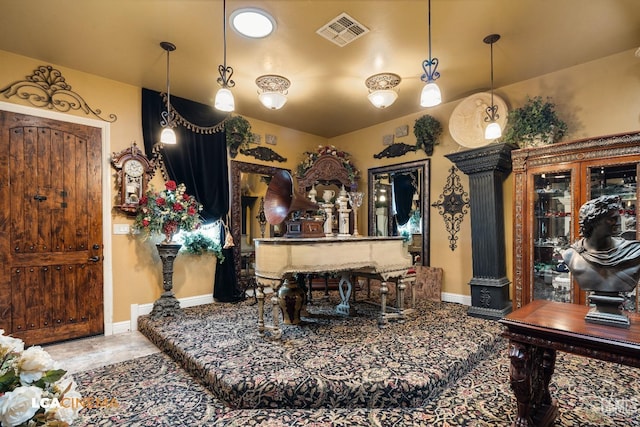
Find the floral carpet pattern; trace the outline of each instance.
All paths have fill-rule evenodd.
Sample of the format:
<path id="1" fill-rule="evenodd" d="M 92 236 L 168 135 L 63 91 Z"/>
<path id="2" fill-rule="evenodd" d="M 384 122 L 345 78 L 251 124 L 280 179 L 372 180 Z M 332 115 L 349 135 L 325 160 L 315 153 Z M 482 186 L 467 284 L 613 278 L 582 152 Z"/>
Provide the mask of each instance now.
<path id="1" fill-rule="evenodd" d="M 500 338 L 496 322 L 466 317 L 466 307 L 445 303 L 428 303 L 430 314 L 420 311 L 415 321 L 391 325 L 379 333 L 390 343 L 405 346 L 397 355 L 392 345 L 385 346 L 367 325 L 376 321 L 363 309 L 354 319 L 333 318 L 328 310 L 317 313 L 302 326 L 286 326 L 280 343 L 257 337 L 254 308 L 245 304 L 205 306 L 184 310 L 184 316 L 152 322 L 144 320 L 144 328 L 162 329 L 155 338 L 182 355 L 177 361 L 161 353 L 74 375 L 81 394 L 117 400 L 118 407 L 83 409 L 75 426 L 294 426 L 317 427 L 394 426 L 509 426 L 515 415 L 515 399 L 509 385 L 509 362 L 506 342 Z M 560 413 L 555 426 L 621 426 L 640 427 L 640 370 L 559 352 L 551 386 L 552 395 L 558 400 Z M 315 383 L 316 389 L 308 389 L 313 397 L 327 401 L 325 407 L 311 407 L 312 399 L 296 396 L 301 390 L 286 391 L 286 386 L 308 386 Z M 346 391 L 333 390 L 340 379 L 354 396 L 355 403 L 340 407 L 337 403 L 346 397 Z M 242 408 L 225 400 L 230 395 L 236 403 L 273 402 L 273 406 Z M 336 343 L 332 349 L 326 342 L 319 347 L 304 342 L 309 337 L 322 341 L 330 337 Z M 265 394 L 241 400 L 241 393 L 250 391 L 247 382 Z M 194 361 L 188 354 L 194 351 L 214 351 L 203 355 L 207 362 Z M 299 371 L 310 369 L 322 378 L 314 383 Z M 415 376 L 401 367 L 397 361 L 414 364 Z M 274 402 L 301 403 L 299 408 L 280 406 Z M 430 339 L 427 354 L 419 344 L 421 339 Z M 288 367 L 278 357 L 287 357 L 296 367 Z M 391 407 L 390 401 L 406 402 L 406 406 Z M 282 350 L 265 350 L 260 341 Z M 245 342 L 245 354 L 239 354 L 240 342 Z M 435 378 L 428 387 L 427 373 Z M 385 364 L 374 367 L 374 362 L 386 360 Z M 275 367 L 281 370 L 271 374 L 266 371 Z M 453 370 L 453 374 L 445 372 L 444 365 Z M 179 366 L 187 361 L 186 370 Z M 255 365 L 264 367 L 254 372 Z M 474 361 L 462 361 L 465 356 Z"/>
<path id="2" fill-rule="evenodd" d="M 217 398 L 237 409 L 281 408 L 411 408 L 423 405 L 464 374 L 479 361 L 494 353 L 500 341 L 501 328 L 497 322 L 468 317 L 464 305 L 423 301 L 405 323 L 392 323 L 384 329 L 379 328 L 377 322 L 378 307 L 369 304 L 356 302 L 357 314 L 348 318 L 334 314 L 335 301 L 322 301 L 308 307 L 309 315 L 301 326 L 284 325 L 281 341 L 260 337 L 257 331 L 256 307 L 247 305 L 232 306 L 206 305 L 183 310 L 183 314 L 172 319 L 154 320 L 146 316 L 138 320 L 139 330 L 155 344 L 211 389 Z"/>

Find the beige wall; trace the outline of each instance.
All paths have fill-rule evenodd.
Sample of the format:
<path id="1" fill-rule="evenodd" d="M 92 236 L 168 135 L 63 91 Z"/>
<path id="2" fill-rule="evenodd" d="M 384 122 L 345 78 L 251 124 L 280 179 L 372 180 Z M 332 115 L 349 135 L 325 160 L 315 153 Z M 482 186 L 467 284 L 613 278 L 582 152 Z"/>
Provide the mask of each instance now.
<path id="1" fill-rule="evenodd" d="M 564 140 L 568 140 L 640 130 L 640 60 L 634 56 L 634 49 L 603 59 L 497 89 L 496 93 L 505 100 L 509 108 L 517 108 L 525 102 L 527 96 L 550 96 L 557 107 L 559 116 L 568 123 L 569 131 Z M 374 159 L 372 155 L 383 150 L 382 137 L 387 134 L 393 134 L 395 127 L 409 124 L 409 136 L 397 139 L 408 144 L 415 144 L 413 133 L 413 122 L 423 114 L 429 114 L 441 121 L 444 131 L 431 157 L 431 203 L 437 201 L 445 184 L 451 163 L 444 155 L 466 149 L 454 141 L 448 131 L 450 114 L 460 101 L 455 101 L 424 110 L 419 113 L 384 123 L 331 139 L 330 143 L 352 153 L 363 176 L 359 188 L 367 190 L 367 168 L 400 163 L 426 158 L 425 152 L 409 153 L 404 156 L 390 159 Z M 458 294 L 469 295 L 468 283 L 473 276 L 471 253 L 471 236 L 470 219 L 468 215 L 464 218 L 459 235 L 458 247 L 453 251 L 449 250 L 444 221 L 433 206 L 430 213 L 431 253 L 431 265 L 444 268 L 443 291 Z M 512 236 L 512 180 L 510 175 L 504 183 L 505 242 L 507 253 L 507 275 L 511 280 L 513 259 Z M 365 202 L 359 216 L 360 233 L 367 229 L 367 212 Z M 465 190 L 469 188 L 467 176 L 460 173 Z M 448 77 L 443 71 L 441 81 Z M 399 96 L 412 96 L 401 92 Z"/>
<path id="2" fill-rule="evenodd" d="M 640 61 L 630 51 L 527 81 L 499 88 L 495 91 L 512 107 L 520 106 L 528 95 L 551 96 L 557 105 L 560 116 L 568 122 L 570 131 L 565 140 L 630 131 L 640 130 Z M 278 143 L 270 147 L 288 160 L 284 163 L 262 162 L 239 154 L 235 160 L 273 165 L 294 170 L 304 151 L 314 151 L 318 145 L 332 144 L 352 154 L 355 163 L 362 173 L 360 188 L 367 189 L 367 168 L 427 158 L 423 152 L 411 153 L 398 158 L 377 160 L 372 157 L 383 149 L 382 136 L 393 132 L 397 126 L 409 125 L 409 135 L 399 140 L 414 145 L 413 122 L 423 114 L 430 114 L 440 120 L 445 131 L 431 158 L 431 202 L 435 202 L 442 191 L 451 162 L 443 155 L 465 149 L 453 140 L 448 132 L 448 119 L 459 100 L 329 140 L 249 118 L 254 133 L 276 135 Z M 60 70 L 75 92 L 80 93 L 92 108 L 102 110 L 104 115 L 115 114 L 119 117 L 110 127 L 109 153 L 120 151 L 134 142 L 142 145 L 140 88 L 65 68 L 47 62 L 0 51 L 0 88 L 24 78 L 40 65 L 52 65 Z M 131 304 L 152 303 L 161 293 L 161 264 L 152 244 L 129 236 L 112 235 L 113 323 L 129 320 Z M 468 282 L 472 277 L 470 217 L 465 217 L 459 236 L 458 247 L 454 252 L 449 249 L 443 218 L 431 207 L 431 265 L 445 268 L 443 292 L 469 295 Z M 215 268 L 213 257 L 180 256 L 175 263 L 174 287 L 179 298 L 211 294 Z M 508 277 L 511 277 L 512 244 L 511 239 L 511 180 L 507 179 L 504 186 Z M 365 203 L 359 213 L 359 231 L 364 234 L 367 229 L 367 214 Z M 131 223 L 130 219 L 114 211 L 111 217 L 112 223 Z M 15 98 L 1 100 L 5 102 L 30 105 Z M 461 173 L 463 185 L 468 189 L 468 179 Z M 116 183 L 112 180 L 108 188 L 114 193 Z M 84 113 L 72 112 L 73 115 L 87 117 Z M 153 183 L 161 185 L 158 176 Z M 448 77 L 443 72 L 442 81 Z"/>
<path id="3" fill-rule="evenodd" d="M 141 88 L 73 70 L 43 61 L 0 51 L 0 89 L 16 81 L 23 80 L 41 65 L 51 65 L 59 70 L 74 92 L 80 94 L 91 108 L 101 110 L 103 118 L 114 113 L 118 119 L 110 125 L 110 139 L 107 143 L 106 153 L 118 152 L 136 142 L 138 146 L 143 147 L 141 123 Z M 153 303 L 162 293 L 162 266 L 153 244 L 127 235 L 112 235 L 112 249 L 110 254 L 104 254 L 112 257 L 113 311 L 111 322 L 115 323 L 130 320 L 131 305 Z M 174 266 L 174 290 L 178 298 L 212 294 L 215 269 L 215 258 L 210 256 L 181 255 L 176 260 Z M 248 118 L 252 126 L 252 132 L 262 134 L 269 133 L 277 136 L 279 142 L 271 148 L 283 156 L 289 160 L 276 166 L 294 168 L 301 153 L 327 141 L 323 138 L 280 127 Z M 132 219 L 113 209 L 110 222 L 117 224 L 132 224 Z M 14 97 L 8 98 L 0 97 L 1 101 L 28 106 L 32 104 Z M 109 198 L 115 200 L 116 183 L 113 177 L 108 186 L 110 193 Z M 80 117 L 94 119 L 83 112 L 72 111 L 68 113 Z M 158 188 L 162 186 L 162 181 L 158 173 L 152 182 Z M 239 155 L 235 160 L 262 163 L 256 160 Z M 110 167 L 106 158 L 105 167 Z"/>

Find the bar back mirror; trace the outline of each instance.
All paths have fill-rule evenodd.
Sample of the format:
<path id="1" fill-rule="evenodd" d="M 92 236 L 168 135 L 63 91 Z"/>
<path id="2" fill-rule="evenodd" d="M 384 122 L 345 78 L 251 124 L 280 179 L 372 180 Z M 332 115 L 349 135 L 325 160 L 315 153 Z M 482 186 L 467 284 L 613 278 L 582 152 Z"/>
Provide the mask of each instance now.
<path id="1" fill-rule="evenodd" d="M 370 236 L 403 236 L 409 241 L 409 251 L 414 258 L 414 262 L 420 265 L 429 265 L 429 224 L 430 178 L 429 159 L 368 169 L 368 230 Z"/>
<path id="2" fill-rule="evenodd" d="M 254 250 L 253 239 L 263 237 L 277 237 L 282 235 L 284 231 L 277 226 L 271 226 L 265 220 L 263 206 L 263 199 L 271 177 L 277 172 L 284 169 L 270 166 L 254 164 L 237 161 L 230 161 L 231 183 L 231 222 L 230 227 L 234 242 L 234 260 L 236 273 L 238 280 L 242 285 L 246 285 L 248 280 L 253 274 Z"/>

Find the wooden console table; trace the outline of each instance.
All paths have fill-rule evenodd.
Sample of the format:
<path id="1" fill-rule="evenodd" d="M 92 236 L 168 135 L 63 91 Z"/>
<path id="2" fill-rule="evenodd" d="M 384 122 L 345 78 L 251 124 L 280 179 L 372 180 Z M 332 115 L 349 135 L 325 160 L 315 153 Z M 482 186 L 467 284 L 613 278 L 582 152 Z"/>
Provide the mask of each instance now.
<path id="1" fill-rule="evenodd" d="M 509 339 L 509 355 L 511 360 L 510 377 L 511 387 L 517 399 L 517 418 L 512 425 L 517 427 L 534 426 L 552 426 L 558 413 L 557 402 L 551 397 L 548 386 L 555 367 L 556 350 L 588 357 L 640 368 L 640 314 L 629 313 L 631 327 L 627 329 L 589 323 L 584 318 L 590 307 L 573 304 L 553 302 L 545 300 L 535 300 L 500 320 L 506 328 L 502 335 Z"/>

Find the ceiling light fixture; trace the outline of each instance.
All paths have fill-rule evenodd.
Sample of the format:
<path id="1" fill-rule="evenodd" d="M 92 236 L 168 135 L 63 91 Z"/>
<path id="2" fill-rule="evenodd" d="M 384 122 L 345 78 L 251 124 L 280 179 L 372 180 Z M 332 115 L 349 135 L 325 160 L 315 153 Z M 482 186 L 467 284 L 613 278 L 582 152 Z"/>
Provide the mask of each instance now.
<path id="1" fill-rule="evenodd" d="M 256 84 L 260 89 L 258 97 L 260 101 L 266 108 L 276 110 L 282 108 L 287 101 L 288 88 L 290 87 L 290 81 L 285 77 L 277 75 L 264 75 L 256 78 Z"/>
<path id="2" fill-rule="evenodd" d="M 488 126 L 485 129 L 485 139 L 495 139 L 501 137 L 502 131 L 500 125 L 496 122 L 499 117 L 498 112 L 498 106 L 494 104 L 494 95 L 493 87 L 494 81 L 493 68 L 493 44 L 500 39 L 500 34 L 492 34 L 487 36 L 483 39 L 483 43 L 490 44 L 491 50 L 491 106 L 487 107 L 486 111 L 487 115 L 484 120 L 485 122 L 489 122 Z"/>
<path id="3" fill-rule="evenodd" d="M 388 107 L 394 103 L 398 96 L 397 92 L 393 89 L 401 82 L 401 78 L 397 74 L 389 73 L 378 73 L 366 79 L 365 84 L 369 90 L 368 100 L 376 107 L 382 109 Z"/>
<path id="4" fill-rule="evenodd" d="M 421 80 L 426 83 L 422 90 L 420 100 L 420 105 L 423 107 L 432 107 L 438 105 L 442 102 L 442 98 L 440 89 L 434 81 L 440 77 L 440 73 L 436 71 L 439 63 L 438 58 L 432 58 L 431 45 L 431 0 L 428 0 L 428 33 L 429 39 L 428 43 L 429 59 L 423 61 L 422 66 L 424 72 L 421 76 Z"/>
<path id="5" fill-rule="evenodd" d="M 217 79 L 217 83 L 221 85 L 221 88 L 216 93 L 214 106 L 217 109 L 224 112 L 230 112 L 235 110 L 235 103 L 233 95 L 230 88 L 235 86 L 235 82 L 231 78 L 233 71 L 233 67 L 227 66 L 226 57 L 227 48 L 226 37 L 227 30 L 226 25 L 226 0 L 223 0 L 223 35 L 224 51 L 223 49 L 224 60 L 223 64 L 218 66 L 218 70 L 221 76 Z"/>
<path id="6" fill-rule="evenodd" d="M 162 118 L 161 123 L 163 127 L 160 138 L 160 142 L 164 144 L 176 144 L 177 140 L 176 135 L 173 129 L 174 126 L 173 121 L 173 114 L 171 113 L 170 94 L 170 79 L 169 56 L 170 52 L 175 50 L 176 46 L 172 43 L 163 41 L 159 45 L 167 52 L 166 57 L 167 68 L 166 77 L 166 85 L 167 89 L 166 93 L 167 97 L 167 110 L 161 113 Z"/>
<path id="7" fill-rule="evenodd" d="M 272 16 L 263 10 L 256 8 L 241 8 L 234 11 L 231 15 L 230 20 L 231 24 L 235 31 L 244 36 L 251 38 L 263 38 L 268 36 L 275 31 L 276 23 Z"/>

